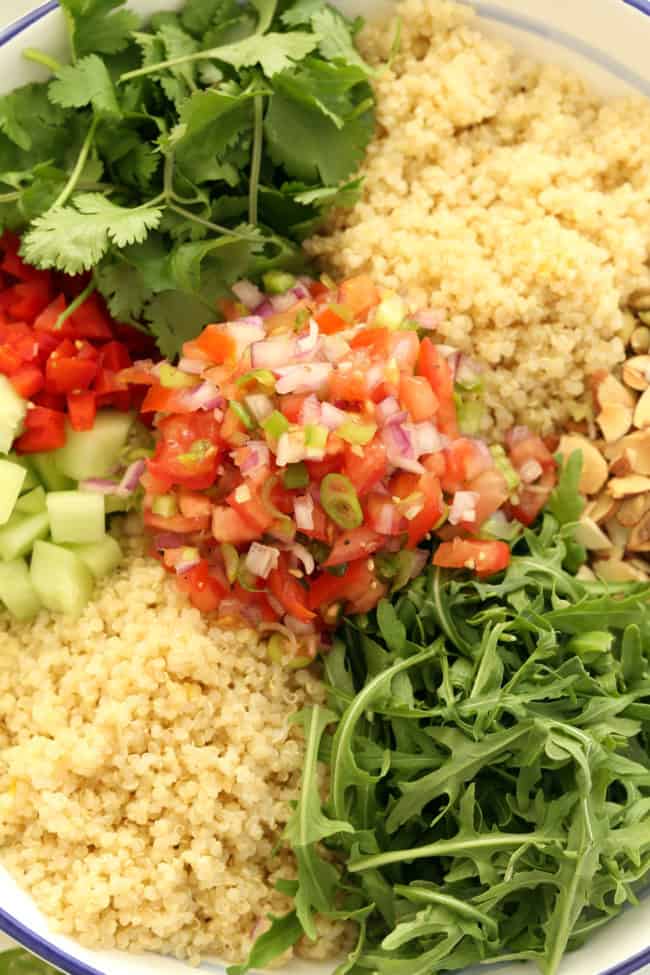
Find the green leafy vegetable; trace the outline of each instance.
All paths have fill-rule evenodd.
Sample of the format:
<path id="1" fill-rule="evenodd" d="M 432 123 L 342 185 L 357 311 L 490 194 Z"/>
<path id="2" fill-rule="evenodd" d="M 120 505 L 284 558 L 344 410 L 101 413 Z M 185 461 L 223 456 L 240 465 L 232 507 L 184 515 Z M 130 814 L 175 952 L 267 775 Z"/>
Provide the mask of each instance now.
<path id="1" fill-rule="evenodd" d="M 22 949 L 14 949 L 9 951 L 0 952 L 0 975 L 57 975 L 57 970 L 37 957 Z"/>
<path id="2" fill-rule="evenodd" d="M 62 0 L 69 36 L 72 64 L 62 65 L 34 50 L 28 56 L 54 71 L 49 83 L 28 85 L 0 98 L 0 226 L 23 232 L 23 257 L 33 264 L 73 274 L 93 269 L 95 282 L 114 314 L 152 332 L 166 355 L 174 356 L 203 323 L 218 318 L 217 304 L 239 277 L 254 278 L 270 270 L 301 271 L 306 264 L 299 242 L 316 229 L 330 207 L 351 205 L 361 185 L 354 176 L 375 126 L 370 71 L 353 45 L 357 27 L 322 0 L 277 4 L 277 0 L 191 0 L 177 13 L 156 13 L 144 27 L 121 0 Z M 142 246 L 155 232 L 155 256 L 145 248 L 134 263 L 132 247 Z M 186 299 L 188 311 L 180 324 L 172 320 Z"/>
<path id="3" fill-rule="evenodd" d="M 346 621 L 324 663 L 331 696 L 328 713 L 315 709 L 306 720 L 307 752 L 302 791 L 286 836 L 301 865 L 297 888 L 292 890 L 302 931 L 313 936 L 313 912 L 359 920 L 359 940 L 346 970 L 391 975 L 432 975 L 490 961 L 534 959 L 546 975 L 556 975 L 562 956 L 621 911 L 650 871 L 650 620 L 648 588 L 637 584 L 610 590 L 603 584 L 578 581 L 565 567 L 572 542 L 571 525 L 581 512 L 576 500 L 581 458 L 569 458 L 552 502 L 536 530 L 526 530 L 514 543 L 510 568 L 490 581 L 478 581 L 462 572 L 445 573 L 432 567 L 373 613 Z M 329 797 L 321 804 L 316 787 L 316 754 L 331 767 Z"/>

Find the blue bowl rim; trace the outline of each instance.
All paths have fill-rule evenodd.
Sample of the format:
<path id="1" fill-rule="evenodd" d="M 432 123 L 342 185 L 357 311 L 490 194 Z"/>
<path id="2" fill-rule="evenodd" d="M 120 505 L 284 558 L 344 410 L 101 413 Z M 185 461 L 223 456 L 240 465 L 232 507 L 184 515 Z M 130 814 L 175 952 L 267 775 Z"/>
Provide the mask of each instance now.
<path id="1" fill-rule="evenodd" d="M 69 975 L 109 975 L 81 961 L 65 951 L 53 945 L 0 907 L 0 930 L 31 952 Z M 0 31 L 0 48 L 15 37 L 53 11 L 59 6 L 57 0 L 47 1 L 13 22 Z M 650 946 L 622 962 L 603 971 L 598 975 L 633 975 L 650 962 Z M 621 0 L 625 3 L 645 15 L 650 17 L 650 0 Z"/>

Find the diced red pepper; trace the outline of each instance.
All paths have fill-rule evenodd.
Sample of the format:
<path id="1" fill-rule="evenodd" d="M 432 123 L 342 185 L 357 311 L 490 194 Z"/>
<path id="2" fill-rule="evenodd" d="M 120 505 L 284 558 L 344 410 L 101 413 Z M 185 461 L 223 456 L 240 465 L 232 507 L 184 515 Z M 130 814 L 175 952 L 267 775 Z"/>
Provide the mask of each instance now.
<path id="1" fill-rule="evenodd" d="M 97 406 L 95 393 L 91 391 L 76 391 L 68 394 L 67 399 L 67 409 L 71 425 L 74 430 L 81 431 L 89 430 L 93 427 L 97 411 Z"/>
<path id="2" fill-rule="evenodd" d="M 15 442 L 15 447 L 18 453 L 28 453 L 54 450 L 64 445 L 66 437 L 65 432 L 65 417 L 64 413 L 37 406 L 26 411 L 23 433 Z"/>

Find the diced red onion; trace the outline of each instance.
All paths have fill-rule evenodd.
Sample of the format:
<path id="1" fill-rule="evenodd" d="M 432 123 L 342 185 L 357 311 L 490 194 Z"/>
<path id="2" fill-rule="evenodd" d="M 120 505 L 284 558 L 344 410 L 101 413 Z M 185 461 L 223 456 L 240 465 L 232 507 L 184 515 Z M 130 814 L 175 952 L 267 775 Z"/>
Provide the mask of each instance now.
<path id="1" fill-rule="evenodd" d="M 245 350 L 255 343 L 264 340 L 266 335 L 263 320 L 260 316 L 250 316 L 240 320 L 228 323 L 223 326 L 224 330 L 230 337 L 234 339 L 237 345 L 238 354 L 241 356 Z"/>
<path id="2" fill-rule="evenodd" d="M 413 551 L 414 560 L 409 574 L 409 579 L 412 579 L 419 575 L 423 570 L 428 561 L 429 555 L 425 550 L 415 548 Z"/>
<path id="3" fill-rule="evenodd" d="M 444 309 L 438 308 L 433 309 L 422 309 L 416 312 L 413 316 L 414 320 L 423 328 L 430 330 L 434 330 L 443 323 L 446 317 L 446 313 Z"/>
<path id="4" fill-rule="evenodd" d="M 245 401 L 248 408 L 258 422 L 260 422 L 267 418 L 274 410 L 274 406 L 270 397 L 264 393 L 246 395 Z"/>
<path id="5" fill-rule="evenodd" d="M 398 411 L 400 412 L 390 415 L 385 425 L 402 424 L 407 423 L 409 414 L 405 411 Z"/>
<path id="6" fill-rule="evenodd" d="M 315 632 L 313 624 L 299 620 L 293 616 L 286 614 L 283 620 L 284 624 L 296 635 L 305 636 L 311 635 Z"/>
<path id="7" fill-rule="evenodd" d="M 322 402 L 320 409 L 320 422 L 330 430 L 335 430 L 350 419 L 348 414 L 344 411 L 334 406 L 328 402 Z"/>
<path id="8" fill-rule="evenodd" d="M 268 466 L 270 462 L 270 451 L 266 443 L 259 441 L 250 441 L 247 445 L 247 455 L 245 461 L 241 464 L 240 469 L 241 473 L 245 476 L 250 476 L 258 471 L 263 467 Z"/>
<path id="9" fill-rule="evenodd" d="M 479 493 L 470 491 L 456 491 L 453 500 L 449 513 L 449 524 L 456 525 L 462 522 L 474 522 L 476 519 L 476 506 L 479 499 Z"/>
<path id="10" fill-rule="evenodd" d="M 138 486 L 140 479 L 146 468 L 146 464 L 144 459 L 140 459 L 128 466 L 115 493 L 120 496 L 127 496 L 133 493 Z"/>
<path id="11" fill-rule="evenodd" d="M 305 459 L 307 452 L 303 430 L 284 432 L 278 439 L 276 454 L 276 462 L 277 466 L 282 467 L 292 463 L 298 463 Z"/>
<path id="12" fill-rule="evenodd" d="M 179 561 L 174 567 L 176 575 L 183 575 L 190 571 L 198 565 L 200 564 L 200 558 L 198 557 L 184 561 Z"/>
<path id="13" fill-rule="evenodd" d="M 193 412 L 217 409 L 222 407 L 225 401 L 216 386 L 212 383 L 206 380 L 193 388 L 181 391 L 181 399 L 185 408 Z"/>
<path id="14" fill-rule="evenodd" d="M 264 319 L 268 317 L 274 313 L 273 306 L 268 298 L 264 298 L 264 299 L 254 310 L 254 314 Z"/>
<path id="15" fill-rule="evenodd" d="M 267 593 L 266 597 L 269 604 L 274 611 L 278 616 L 282 616 L 284 612 L 284 608 L 280 602 L 270 593 Z"/>
<path id="16" fill-rule="evenodd" d="M 418 457 L 424 454 L 429 454 L 442 450 L 442 445 L 440 435 L 435 425 L 432 422 L 425 421 L 410 425 L 411 432 L 415 455 Z"/>
<path id="17" fill-rule="evenodd" d="M 391 423 L 382 428 L 382 439 L 387 449 L 388 460 L 395 467 L 415 473 L 423 473 L 426 469 L 416 460 L 412 440 L 407 429 L 399 423 Z"/>
<path id="18" fill-rule="evenodd" d="M 290 289 L 297 300 L 303 300 L 311 297 L 309 289 L 306 283 L 299 278 L 295 285 Z"/>
<path id="19" fill-rule="evenodd" d="M 505 438 L 506 443 L 509 448 L 513 447 L 517 444 L 524 441 L 532 436 L 531 432 L 528 427 L 520 425 L 521 426 L 516 426 L 506 433 Z"/>
<path id="20" fill-rule="evenodd" d="M 301 393 L 316 391 L 324 385 L 333 370 L 330 363 L 305 363 L 307 364 L 276 367 L 276 371 L 280 378 L 276 385 L 277 392 L 281 395 L 294 392 Z"/>
<path id="21" fill-rule="evenodd" d="M 152 359 L 148 358 L 149 359 L 135 360 L 132 367 L 146 371 L 150 371 L 154 367 L 154 363 Z"/>
<path id="22" fill-rule="evenodd" d="M 397 510 L 392 503 L 386 503 L 380 505 L 378 513 L 374 520 L 374 528 L 378 533 L 388 535 L 392 534 L 395 521 L 397 514 Z"/>
<path id="23" fill-rule="evenodd" d="M 519 469 L 519 475 L 522 481 L 527 484 L 532 484 L 540 478 L 543 472 L 543 468 L 535 458 L 531 458 L 523 463 Z"/>
<path id="24" fill-rule="evenodd" d="M 79 488 L 83 491 L 93 492 L 105 495 L 115 494 L 119 485 L 116 481 L 103 478 L 91 478 L 79 482 Z"/>
<path id="25" fill-rule="evenodd" d="M 310 319 L 308 331 L 306 334 L 299 336 L 296 340 L 296 355 L 303 360 L 308 357 L 312 357 L 315 353 L 319 344 L 320 335 L 318 326 L 314 319 Z"/>
<path id="26" fill-rule="evenodd" d="M 186 374 L 195 375 L 199 375 L 206 368 L 206 364 L 204 361 L 187 357 L 182 357 L 178 363 L 178 369 Z"/>
<path id="27" fill-rule="evenodd" d="M 158 533 L 154 537 L 154 546 L 158 551 L 162 551 L 166 549 L 175 549 L 188 545 L 187 536 L 172 532 Z"/>
<path id="28" fill-rule="evenodd" d="M 282 337 L 257 342 L 251 346 L 251 363 L 254 369 L 273 369 L 286 366 L 295 358 L 295 339 Z"/>
<path id="29" fill-rule="evenodd" d="M 282 313 L 287 311 L 296 304 L 297 299 L 292 290 L 278 295 L 272 295 L 269 299 L 273 308 L 275 313 Z"/>
<path id="30" fill-rule="evenodd" d="M 341 336 L 336 334 L 321 337 L 321 345 L 323 354 L 328 361 L 334 363 L 338 362 L 346 356 L 350 351 L 350 344 Z"/>
<path id="31" fill-rule="evenodd" d="M 393 415 L 400 413 L 400 406 L 396 398 L 392 396 L 385 398 L 376 405 L 375 410 L 375 416 L 378 423 L 382 425 Z"/>
<path id="32" fill-rule="evenodd" d="M 371 391 L 373 390 L 383 382 L 384 378 L 384 366 L 380 364 L 375 364 L 368 369 L 366 373 L 366 380 L 367 388 Z"/>
<path id="33" fill-rule="evenodd" d="M 277 567 L 279 556 L 279 550 L 274 547 L 261 544 L 257 542 L 253 541 L 245 558 L 245 567 L 255 576 L 266 579 L 272 570 Z"/>
<path id="34" fill-rule="evenodd" d="M 314 558 L 307 548 L 299 543 L 293 543 L 288 549 L 302 565 L 306 575 L 311 575 L 315 568 L 315 562 Z"/>
<path id="35" fill-rule="evenodd" d="M 457 382 L 469 385 L 475 382 L 483 371 L 482 366 L 477 361 L 466 355 L 461 353 L 458 358 L 457 366 L 455 374 L 455 378 Z"/>
<path id="36" fill-rule="evenodd" d="M 248 280 L 244 279 L 232 285 L 231 290 L 236 297 L 241 302 L 249 309 L 254 309 L 264 300 L 264 296 L 260 289 Z"/>
<path id="37" fill-rule="evenodd" d="M 396 342 L 393 351 L 393 356 L 398 364 L 398 365 L 403 366 L 408 365 L 413 349 L 411 338 L 408 333 L 403 333 Z"/>
<path id="38" fill-rule="evenodd" d="M 314 526 L 313 511 L 314 513 L 314 503 L 311 495 L 306 495 L 294 499 L 293 505 L 294 511 L 294 516 L 297 528 L 302 531 L 307 530 L 313 530 Z"/>
<path id="39" fill-rule="evenodd" d="M 319 424 L 321 421 L 321 404 L 315 394 L 310 394 L 303 403 L 300 413 L 300 422 L 303 426 L 313 424 Z"/>

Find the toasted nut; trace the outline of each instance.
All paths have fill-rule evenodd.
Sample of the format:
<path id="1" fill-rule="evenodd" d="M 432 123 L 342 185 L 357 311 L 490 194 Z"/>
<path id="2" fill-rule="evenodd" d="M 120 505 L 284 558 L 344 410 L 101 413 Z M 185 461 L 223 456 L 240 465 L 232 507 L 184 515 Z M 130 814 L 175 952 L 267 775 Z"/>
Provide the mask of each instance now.
<path id="1" fill-rule="evenodd" d="M 629 475 L 629 476 L 613 478 L 609 482 L 607 486 L 607 490 L 610 495 L 616 499 L 621 499 L 626 497 L 644 493 L 650 491 L 650 477 L 638 475 Z"/>
<path id="2" fill-rule="evenodd" d="M 623 380 L 628 387 L 640 391 L 646 390 L 650 384 L 650 355 L 639 355 L 630 358 L 623 364 L 622 371 Z"/>
<path id="3" fill-rule="evenodd" d="M 596 576 L 594 572 L 586 565 L 582 565 L 576 574 L 576 578 L 580 580 L 587 581 L 596 581 Z"/>
<path id="4" fill-rule="evenodd" d="M 632 293 L 628 298 L 628 305 L 635 311 L 650 311 L 650 288 L 643 288 Z"/>
<path id="5" fill-rule="evenodd" d="M 622 477 L 634 473 L 633 462 L 633 456 L 630 448 L 626 448 L 621 456 L 618 457 L 610 464 L 609 469 L 611 475 L 618 477 Z"/>
<path id="6" fill-rule="evenodd" d="M 648 577 L 647 573 L 641 571 L 628 563 L 618 559 L 608 559 L 606 560 L 600 560 L 594 563 L 593 568 L 597 576 L 601 581 L 612 582 L 647 581 Z"/>
<path id="7" fill-rule="evenodd" d="M 624 526 L 615 518 L 609 521 L 604 527 L 615 549 L 619 550 L 622 556 L 626 549 L 630 532 L 630 529 Z M 613 557 L 613 551 L 609 555 Z"/>
<path id="8" fill-rule="evenodd" d="M 601 410 L 596 419 L 606 441 L 611 442 L 617 441 L 627 434 L 632 424 L 633 412 L 633 408 L 618 402 L 607 402 L 602 405 Z"/>
<path id="9" fill-rule="evenodd" d="M 650 570 L 650 563 L 642 556 L 640 557 L 630 557 L 626 560 L 629 565 L 635 568 L 639 571 L 647 574 Z"/>
<path id="10" fill-rule="evenodd" d="M 597 384 L 595 394 L 596 400 L 601 409 L 607 404 L 618 403 L 633 409 L 636 401 L 633 395 L 617 378 L 610 374 L 606 374 L 608 375 Z"/>
<path id="11" fill-rule="evenodd" d="M 626 346 L 630 342 L 632 334 L 637 326 L 637 320 L 634 314 L 629 310 L 625 309 L 622 313 L 623 321 L 620 333 L 620 338 Z"/>
<path id="12" fill-rule="evenodd" d="M 606 461 L 596 447 L 581 435 L 566 434 L 561 437 L 558 450 L 566 460 L 577 450 L 582 452 L 583 462 L 579 488 L 582 493 L 589 495 L 598 493 L 607 479 L 608 470 Z"/>
<path id="13" fill-rule="evenodd" d="M 632 467 L 633 473 L 650 474 L 650 429 L 632 431 L 616 444 L 604 444 L 602 451 L 611 462 L 610 469 L 617 475 L 629 473 L 629 470 L 614 470 L 614 464 L 629 450 L 628 462 Z"/>
<path id="14" fill-rule="evenodd" d="M 650 348 L 650 329 L 646 325 L 642 325 L 636 327 L 630 338 L 630 346 L 635 353 L 640 354 L 647 352 Z"/>
<path id="15" fill-rule="evenodd" d="M 602 529 L 590 518 L 585 516 L 584 512 L 575 530 L 575 540 L 587 549 L 597 551 L 612 549 L 612 542 Z"/>
<path id="16" fill-rule="evenodd" d="M 643 324 L 650 326 L 650 311 L 644 310 L 646 311 L 640 311 L 637 313 L 638 317 Z"/>
<path id="17" fill-rule="evenodd" d="M 634 423 L 635 427 L 642 429 L 650 427 L 650 386 L 642 395 L 638 401 L 634 413 Z"/>
<path id="18" fill-rule="evenodd" d="M 607 520 L 615 514 L 620 504 L 604 491 L 594 499 L 588 503 L 583 514 L 598 524 Z"/>
<path id="19" fill-rule="evenodd" d="M 633 529 L 630 535 L 628 543 L 628 550 L 634 552 L 646 552 L 650 551 L 650 511 L 642 519 Z"/>
<path id="20" fill-rule="evenodd" d="M 646 494 L 641 494 L 627 499 L 621 503 L 615 516 L 621 525 L 628 527 L 636 526 L 648 511 L 650 511 L 650 493 Z"/>

